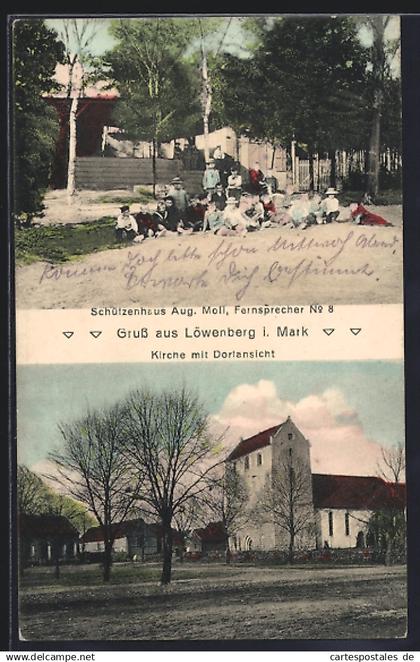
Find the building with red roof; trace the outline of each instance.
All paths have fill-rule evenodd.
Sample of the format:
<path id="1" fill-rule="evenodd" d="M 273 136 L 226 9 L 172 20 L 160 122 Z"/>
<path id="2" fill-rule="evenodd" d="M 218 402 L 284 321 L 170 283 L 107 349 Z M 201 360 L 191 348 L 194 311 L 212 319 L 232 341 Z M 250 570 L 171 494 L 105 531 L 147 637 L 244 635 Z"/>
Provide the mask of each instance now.
<path id="1" fill-rule="evenodd" d="M 113 549 L 114 553 L 120 552 L 125 554 L 129 557 L 139 560 L 145 560 L 161 555 L 162 551 L 162 543 L 163 535 L 162 526 L 156 523 L 148 524 L 141 518 L 129 520 L 117 524 L 113 524 L 111 528 L 114 539 Z M 102 529 L 99 525 L 88 529 L 81 538 L 81 547 L 83 552 L 88 553 L 96 553 L 104 551 L 104 537 Z M 173 541 L 174 552 L 179 555 L 183 548 L 183 541 L 178 531 L 172 529 Z"/>
<path id="2" fill-rule="evenodd" d="M 334 475 L 311 473 L 310 443 L 289 417 L 279 425 L 271 427 L 239 442 L 230 453 L 227 459 L 227 467 L 241 475 L 248 489 L 250 515 L 249 522 L 230 544 L 234 550 L 271 550 L 286 549 L 290 540 L 290 529 L 295 528 L 295 548 L 340 548 L 363 547 L 371 543 L 369 522 L 373 514 L 379 512 L 405 512 L 405 484 L 387 482 L 378 476 L 362 476 Z M 271 515 L 267 504 L 271 504 Z"/>

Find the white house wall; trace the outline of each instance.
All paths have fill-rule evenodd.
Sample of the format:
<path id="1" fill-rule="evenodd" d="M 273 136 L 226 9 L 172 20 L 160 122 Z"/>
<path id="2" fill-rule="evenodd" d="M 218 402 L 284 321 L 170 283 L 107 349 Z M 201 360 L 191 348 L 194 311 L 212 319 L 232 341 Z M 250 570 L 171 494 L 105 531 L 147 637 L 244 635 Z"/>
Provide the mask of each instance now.
<path id="1" fill-rule="evenodd" d="M 319 544 L 323 547 L 326 541 L 329 547 L 334 548 L 352 548 L 356 547 L 359 532 L 362 532 L 366 541 L 367 523 L 371 513 L 365 510 L 364 511 L 337 509 L 324 509 L 319 511 L 318 520 L 320 529 L 319 536 Z M 332 514 L 333 536 L 330 535 L 330 512 Z M 349 534 L 346 534 L 346 513 L 349 514 L 348 520 Z"/>

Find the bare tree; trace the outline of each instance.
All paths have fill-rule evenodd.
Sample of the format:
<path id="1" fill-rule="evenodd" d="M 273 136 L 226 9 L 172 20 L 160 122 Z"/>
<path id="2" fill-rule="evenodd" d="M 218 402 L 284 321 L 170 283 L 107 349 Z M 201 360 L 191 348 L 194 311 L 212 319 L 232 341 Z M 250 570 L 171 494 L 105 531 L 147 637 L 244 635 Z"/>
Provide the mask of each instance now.
<path id="1" fill-rule="evenodd" d="M 378 467 L 380 476 L 388 482 L 398 483 L 403 482 L 405 471 L 405 451 L 404 446 L 400 441 L 398 444 L 389 448 L 381 448 L 382 461 L 381 465 Z"/>
<path id="2" fill-rule="evenodd" d="M 103 580 L 109 582 L 112 563 L 112 550 L 118 525 L 122 523 L 129 514 L 137 496 L 142 476 L 139 471 L 134 479 L 130 463 L 122 451 L 123 413 L 119 404 L 107 409 L 90 412 L 82 419 L 58 426 L 64 443 L 62 449 L 50 454 L 50 458 L 56 464 L 60 482 L 72 497 L 85 504 L 96 517 L 104 538 Z"/>
<path id="3" fill-rule="evenodd" d="M 387 565 L 394 563 L 399 554 L 405 547 L 406 531 L 405 508 L 405 494 L 403 484 L 405 469 L 405 452 L 404 445 L 400 442 L 394 446 L 381 449 L 382 462 L 378 467 L 378 473 L 386 482 L 385 488 L 386 492 L 386 502 L 383 508 L 372 515 L 368 522 L 368 531 L 373 540 L 377 553 L 384 556 L 384 560 Z"/>
<path id="4" fill-rule="evenodd" d="M 254 510 L 254 515 L 260 522 L 262 517 L 274 523 L 286 537 L 288 548 L 288 562 L 293 564 L 296 546 L 299 539 L 309 537 L 315 533 L 314 512 L 311 496 L 311 483 L 308 484 L 308 474 L 304 469 L 299 460 L 290 458 L 282 463 L 279 468 L 267 481 L 260 498 Z"/>
<path id="5" fill-rule="evenodd" d="M 183 562 L 185 549 L 187 541 L 190 537 L 195 527 L 197 527 L 199 522 L 200 503 L 198 497 L 190 498 L 183 506 L 180 506 L 174 516 L 174 522 L 176 530 L 183 543 L 183 547 L 180 552 L 180 561 Z"/>
<path id="6" fill-rule="evenodd" d="M 145 388 L 131 393 L 125 403 L 125 421 L 126 427 L 125 442 L 126 458 L 144 479 L 140 496 L 144 511 L 160 519 L 163 532 L 163 560 L 161 583 L 168 584 L 171 579 L 173 540 L 172 524 L 175 518 L 191 499 L 197 498 L 207 487 L 206 479 L 217 464 L 214 455 L 207 414 L 196 396 L 184 388 L 157 394 Z"/>
<path id="7" fill-rule="evenodd" d="M 227 463 L 224 468 L 219 468 L 217 475 L 210 479 L 208 489 L 202 494 L 202 517 L 207 524 L 210 519 L 222 522 L 225 541 L 225 557 L 226 563 L 230 563 L 231 557 L 229 540 L 237 534 L 250 519 L 250 513 L 248 507 L 249 493 L 243 477 L 239 475 L 231 464 Z"/>

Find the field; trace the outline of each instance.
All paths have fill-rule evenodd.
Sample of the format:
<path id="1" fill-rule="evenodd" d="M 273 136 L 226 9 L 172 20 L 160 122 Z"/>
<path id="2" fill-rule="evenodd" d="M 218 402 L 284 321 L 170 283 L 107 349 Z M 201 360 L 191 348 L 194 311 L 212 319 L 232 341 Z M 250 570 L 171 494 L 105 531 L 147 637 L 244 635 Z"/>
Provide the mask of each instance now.
<path id="1" fill-rule="evenodd" d="M 103 586 L 97 566 L 64 566 L 60 580 L 53 580 L 53 568 L 33 568 L 26 571 L 20 589 L 20 626 L 23 637 L 28 640 L 178 640 L 215 639 L 219 640 L 250 639 L 368 639 L 404 637 L 406 628 L 406 575 L 404 566 L 336 567 L 282 566 L 258 567 L 235 565 L 185 563 L 175 565 L 172 584 L 164 588 L 158 585 L 159 565 L 119 564 L 114 566 L 111 584 Z"/>

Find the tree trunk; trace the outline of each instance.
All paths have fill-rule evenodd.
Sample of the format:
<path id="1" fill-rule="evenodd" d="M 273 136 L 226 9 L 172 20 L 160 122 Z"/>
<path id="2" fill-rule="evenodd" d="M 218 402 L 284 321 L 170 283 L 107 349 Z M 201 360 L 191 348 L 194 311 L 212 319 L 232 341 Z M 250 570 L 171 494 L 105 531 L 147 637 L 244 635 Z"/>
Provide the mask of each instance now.
<path id="1" fill-rule="evenodd" d="M 373 111 L 369 145 L 368 168 L 368 175 L 367 192 L 373 197 L 377 196 L 379 188 L 380 141 L 381 118 L 383 99 L 383 89 L 386 61 L 384 40 L 385 26 L 388 19 L 380 15 L 370 17 L 370 22 L 373 34 L 372 59 L 372 75 L 374 83 L 373 98 Z"/>
<path id="2" fill-rule="evenodd" d="M 59 579 L 60 577 L 60 546 L 58 543 L 54 545 L 54 575 L 55 579 Z"/>
<path id="3" fill-rule="evenodd" d="M 67 192 L 70 199 L 75 193 L 75 170 L 76 158 L 77 136 L 77 113 L 79 100 L 78 95 L 72 98 L 69 116 L 69 139 L 68 162 Z"/>
<path id="4" fill-rule="evenodd" d="M 103 569 L 103 581 L 108 582 L 111 576 L 112 558 L 112 543 L 109 541 L 105 541 L 104 546 Z"/>
<path id="5" fill-rule="evenodd" d="M 202 94 L 203 116 L 203 125 L 204 147 L 204 155 L 206 163 L 208 162 L 210 156 L 209 151 L 209 118 L 211 110 L 212 100 L 212 91 L 208 73 L 207 58 L 203 47 L 202 50 L 202 73 L 203 89 Z"/>
<path id="6" fill-rule="evenodd" d="M 294 551 L 295 537 L 293 533 L 291 533 L 290 536 L 289 543 L 288 556 L 288 560 L 290 564 L 294 564 Z"/>
<path id="7" fill-rule="evenodd" d="M 162 520 L 163 540 L 163 561 L 161 577 L 161 584 L 164 585 L 169 584 L 171 580 L 172 562 L 173 542 L 172 537 L 171 520 Z"/>
<path id="8" fill-rule="evenodd" d="M 381 113 L 381 99 L 382 95 L 380 91 L 376 90 L 374 95 L 373 114 L 369 144 L 368 165 L 368 174 L 367 191 L 374 199 L 378 194 L 379 189 L 380 147 L 380 135 Z"/>
<path id="9" fill-rule="evenodd" d="M 314 169 L 314 158 L 312 150 L 310 149 L 308 156 L 309 156 L 309 190 L 313 192 L 315 188 Z"/>
<path id="10" fill-rule="evenodd" d="M 226 533 L 225 538 L 225 562 L 226 564 L 230 564 L 231 562 L 231 551 L 229 545 L 229 537 Z"/>
<path id="11" fill-rule="evenodd" d="M 157 174 L 156 154 L 157 150 L 157 142 L 156 137 L 154 137 L 152 143 L 152 170 L 153 192 L 153 197 L 156 198 L 156 194 Z"/>
<path id="12" fill-rule="evenodd" d="M 331 150 L 328 152 L 328 156 L 330 160 L 330 186 L 334 188 L 336 187 L 337 180 L 336 163 L 336 154 L 335 150 Z"/>

